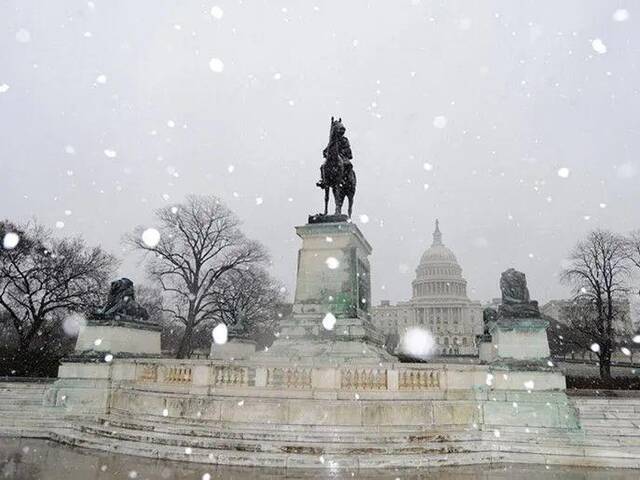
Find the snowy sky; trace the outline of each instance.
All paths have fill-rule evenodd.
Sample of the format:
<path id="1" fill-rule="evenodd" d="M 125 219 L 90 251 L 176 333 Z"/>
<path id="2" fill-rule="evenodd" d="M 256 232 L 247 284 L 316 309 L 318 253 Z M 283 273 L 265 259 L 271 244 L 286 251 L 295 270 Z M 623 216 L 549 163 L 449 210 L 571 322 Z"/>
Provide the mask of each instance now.
<path id="1" fill-rule="evenodd" d="M 640 6 L 636 2 L 567 0 L 561 2 L 515 1 L 248 1 L 177 2 L 157 0 L 109 0 L 50 2 L 30 0 L 4 0 L 0 5 L 0 216 L 22 221 L 33 217 L 62 234 L 79 234 L 121 255 L 121 236 L 138 225 L 153 226 L 152 209 L 178 201 L 190 192 L 218 194 L 243 220 L 247 234 L 265 243 L 272 255 L 275 275 L 293 289 L 298 242 L 293 227 L 321 209 L 322 193 L 315 187 L 331 114 L 344 118 L 359 180 L 355 218 L 372 244 L 373 299 L 407 300 L 419 257 L 430 244 L 434 218 L 440 218 L 445 243 L 458 255 L 473 300 L 497 297 L 499 273 L 512 266 L 526 272 L 532 297 L 542 301 L 567 295 L 556 279 L 563 257 L 578 238 L 597 225 L 623 232 L 640 226 L 640 70 Z M 145 278 L 142 267 L 128 256 L 120 273 L 139 281 Z"/>

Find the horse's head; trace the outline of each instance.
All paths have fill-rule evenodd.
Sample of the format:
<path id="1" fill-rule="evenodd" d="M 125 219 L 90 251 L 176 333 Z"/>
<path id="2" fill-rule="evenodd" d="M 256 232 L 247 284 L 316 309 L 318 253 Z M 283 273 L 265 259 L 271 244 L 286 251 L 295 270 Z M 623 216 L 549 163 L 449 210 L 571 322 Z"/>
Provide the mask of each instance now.
<path id="1" fill-rule="evenodd" d="M 332 140 L 336 138 L 342 137 L 346 131 L 346 129 L 343 124 L 341 118 L 337 120 L 334 119 L 334 117 L 331 117 L 331 127 L 330 136 Z"/>

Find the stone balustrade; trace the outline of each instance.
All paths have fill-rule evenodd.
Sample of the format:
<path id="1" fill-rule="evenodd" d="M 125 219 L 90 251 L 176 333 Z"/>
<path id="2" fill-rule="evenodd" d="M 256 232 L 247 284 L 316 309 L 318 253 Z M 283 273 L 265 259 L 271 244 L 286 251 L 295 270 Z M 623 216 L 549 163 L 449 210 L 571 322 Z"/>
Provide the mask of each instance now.
<path id="1" fill-rule="evenodd" d="M 341 388 L 351 390 L 387 390 L 387 371 L 384 369 L 358 368 L 343 368 L 341 371 Z"/>
<path id="2" fill-rule="evenodd" d="M 329 390 L 337 391 L 418 393 L 423 392 L 434 395 L 449 390 L 490 387 L 491 390 L 527 390 L 526 385 L 535 384 L 535 390 L 562 390 L 566 387 L 561 372 L 517 371 L 500 370 L 486 365 L 418 364 L 393 363 L 376 365 L 361 365 L 333 367 L 283 364 L 261 365 L 254 362 L 230 362 L 211 360 L 140 359 L 116 359 L 110 364 L 94 365 L 65 364 L 65 368 L 88 368 L 93 369 L 110 368 L 110 373 L 105 373 L 101 376 L 117 382 L 131 382 L 142 385 L 154 385 L 204 391 L 209 389 L 218 391 L 227 388 L 272 389 L 306 391 Z M 76 376 L 78 372 L 70 374 Z"/>

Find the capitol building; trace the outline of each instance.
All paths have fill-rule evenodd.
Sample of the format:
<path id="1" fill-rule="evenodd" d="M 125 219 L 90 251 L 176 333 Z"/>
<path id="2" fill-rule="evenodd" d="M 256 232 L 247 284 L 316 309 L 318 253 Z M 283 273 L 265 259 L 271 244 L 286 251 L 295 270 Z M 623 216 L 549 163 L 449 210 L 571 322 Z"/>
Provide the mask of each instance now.
<path id="1" fill-rule="evenodd" d="M 483 333 L 481 302 L 471 301 L 467 295 L 467 282 L 462 276 L 462 270 L 453 252 L 443 244 L 438 219 L 436 221 L 432 245 L 423 253 L 416 271 L 416 277 L 412 283 L 412 299 L 393 305 L 388 301 L 382 301 L 380 305 L 372 308 L 372 321 L 385 335 L 400 338 L 409 327 L 420 326 L 431 332 L 436 341 L 436 355 L 478 355 L 476 336 Z"/>

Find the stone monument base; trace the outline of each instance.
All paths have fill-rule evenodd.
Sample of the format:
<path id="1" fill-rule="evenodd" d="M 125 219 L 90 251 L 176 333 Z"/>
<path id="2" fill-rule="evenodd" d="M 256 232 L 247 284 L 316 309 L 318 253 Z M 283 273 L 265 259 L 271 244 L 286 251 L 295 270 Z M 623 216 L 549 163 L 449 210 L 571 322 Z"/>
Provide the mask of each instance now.
<path id="1" fill-rule="evenodd" d="M 541 318 L 501 318 L 490 327 L 494 354 L 497 359 L 509 359 L 529 361 L 545 359 L 549 357 L 550 353 L 546 331 L 548 325 L 547 321 Z"/>
<path id="2" fill-rule="evenodd" d="M 532 370 L 511 365 L 487 365 L 382 363 L 375 365 L 299 365 L 294 362 L 264 363 L 253 360 L 235 361 L 117 358 L 108 364 L 62 364 L 59 381 L 51 386 L 47 401 L 65 412 L 65 428 L 43 429 L 42 433 L 59 442 L 120 453 L 211 464 L 349 469 L 411 467 L 500 462 L 558 463 L 571 464 L 586 462 L 596 465 L 599 459 L 589 456 L 589 437 L 580 429 L 575 410 L 565 393 L 564 377 L 558 369 L 540 366 Z"/>
<path id="3" fill-rule="evenodd" d="M 218 344 L 212 343 L 211 345 L 209 358 L 212 359 L 223 360 L 246 359 L 251 357 L 256 351 L 256 342 L 250 340 L 238 339 L 232 339 L 224 344 Z"/>
<path id="4" fill-rule="evenodd" d="M 270 348 L 263 352 L 258 352 L 254 358 L 267 362 L 275 362 L 290 361 L 295 363 L 320 365 L 357 364 L 377 364 L 381 362 L 388 362 L 394 359 L 382 346 L 382 338 L 369 321 L 361 318 L 337 318 L 330 331 L 323 326 L 323 314 L 294 314 L 293 318 L 281 322 L 279 336 Z"/>
<path id="5" fill-rule="evenodd" d="M 75 353 L 80 354 L 88 352 L 123 353 L 134 354 L 161 355 L 160 332 L 160 326 L 138 322 L 107 320 L 109 321 L 99 321 L 89 320 L 88 324 L 80 330 L 75 347 Z"/>

